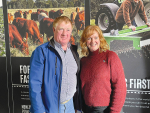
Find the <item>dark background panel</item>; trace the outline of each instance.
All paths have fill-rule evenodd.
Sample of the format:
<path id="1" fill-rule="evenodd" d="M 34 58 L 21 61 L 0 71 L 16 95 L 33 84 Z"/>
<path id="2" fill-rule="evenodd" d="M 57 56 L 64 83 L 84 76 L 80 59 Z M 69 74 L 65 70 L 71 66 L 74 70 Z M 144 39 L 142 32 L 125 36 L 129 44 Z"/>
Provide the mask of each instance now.
<path id="1" fill-rule="evenodd" d="M 8 91 L 7 82 L 7 78 L 6 63 L 6 57 L 0 57 L 0 91 L 1 89 L 0 98 L 0 113 L 8 113 L 9 112 L 8 105 Z"/>
<path id="2" fill-rule="evenodd" d="M 149 113 L 150 111 L 150 67 L 150 45 L 144 46 L 139 50 L 134 50 L 132 46 L 132 41 L 128 41 L 114 40 L 116 41 L 112 41 L 110 45 L 110 49 L 115 51 L 118 55 L 122 62 L 124 69 L 127 86 L 127 93 L 125 102 L 123 108 L 123 112 L 126 113 Z M 127 47 L 131 48 L 133 49 L 127 49 Z M 126 46 L 124 45 L 125 43 L 126 45 Z"/>
<path id="3" fill-rule="evenodd" d="M 11 61 L 12 73 L 12 86 L 13 94 L 12 92 L 13 102 L 13 107 L 14 113 L 19 113 L 28 112 L 31 104 L 29 98 L 29 86 L 28 88 L 29 78 L 30 62 L 30 57 L 11 57 Z"/>
<path id="4" fill-rule="evenodd" d="M 0 108 L 0 112 L 5 113 L 13 113 L 13 109 L 11 108 L 13 108 L 12 99 L 12 88 L 11 81 L 12 83 L 11 78 L 11 72 L 10 57 L 10 53 L 9 42 L 9 38 L 8 25 L 7 10 L 6 0 L 2 0 L 3 6 L 3 10 L 4 24 L 5 38 L 5 42 L 6 56 L 6 60 L 2 60 L 6 63 L 2 66 L 5 66 L 7 74 L 7 80 L 6 82 L 5 79 L 2 79 L 3 83 L 5 81 L 5 85 L 6 83 L 7 85 L 7 91 L 8 89 L 7 93 L 2 93 L 4 94 L 8 97 L 7 98 L 3 97 L 5 98 L 1 97 L 1 98 L 5 99 L 4 98 L 8 100 L 9 101 L 4 101 L 3 104 L 8 106 L 7 111 L 8 112 L 2 112 Z M 4 109 L 6 107 L 5 105 Z"/>

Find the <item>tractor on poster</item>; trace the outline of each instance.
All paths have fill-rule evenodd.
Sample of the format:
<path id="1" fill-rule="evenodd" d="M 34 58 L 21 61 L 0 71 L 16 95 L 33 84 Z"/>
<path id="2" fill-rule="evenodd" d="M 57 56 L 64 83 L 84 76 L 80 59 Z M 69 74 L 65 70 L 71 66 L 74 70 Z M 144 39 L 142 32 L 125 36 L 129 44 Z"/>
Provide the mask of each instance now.
<path id="1" fill-rule="evenodd" d="M 114 50 L 116 51 L 120 51 L 125 52 L 129 50 L 129 48 L 133 48 L 131 50 L 137 49 L 135 50 L 140 50 L 143 48 L 141 47 L 146 47 L 150 48 L 150 27 L 149 27 L 146 25 L 145 24 L 139 15 L 139 14 L 136 15 L 134 20 L 137 26 L 135 31 L 133 31 L 130 29 L 129 29 L 127 25 L 124 25 L 123 29 L 118 31 L 116 28 L 116 23 L 115 19 L 116 13 L 119 8 L 121 5 L 123 1 L 124 0 L 103 0 L 99 1 L 101 2 L 97 10 L 99 10 L 95 13 L 94 11 L 97 11 L 95 10 L 93 10 L 93 12 L 91 10 L 91 14 L 95 19 L 95 24 L 99 26 L 102 31 L 105 38 L 108 44 L 110 45 L 110 41 L 112 46 L 113 44 L 111 43 L 115 41 L 114 40 L 120 40 L 124 41 L 120 44 L 119 44 L 120 42 L 118 41 L 118 43 L 114 45 L 114 48 L 118 45 L 122 45 L 120 46 L 122 47 L 118 46 L 118 48 Z M 150 23 L 150 0 L 142 0 L 144 5 L 146 15 L 149 23 Z M 127 41 L 133 42 L 132 45 L 129 46 L 129 44 Z M 113 49 L 112 49 L 113 47 L 111 47 L 112 51 Z M 126 42 L 127 44 L 124 43 Z"/>
<path id="2" fill-rule="evenodd" d="M 123 1 L 124 0 L 114 0 L 113 3 L 112 0 L 111 1 L 111 2 L 111 3 L 107 3 L 111 0 L 102 0 L 103 2 L 104 3 L 100 4 L 99 11 L 96 13 L 95 24 L 99 26 L 104 33 L 106 33 L 110 32 L 110 30 L 114 29 L 116 25 L 115 18 L 116 13 L 120 6 Z M 150 0 L 142 0 L 145 8 L 145 12 L 149 23 L 150 21 Z M 137 14 L 135 18 L 135 21 L 138 27 L 139 26 L 145 25 L 145 24 L 142 20 L 138 14 Z"/>

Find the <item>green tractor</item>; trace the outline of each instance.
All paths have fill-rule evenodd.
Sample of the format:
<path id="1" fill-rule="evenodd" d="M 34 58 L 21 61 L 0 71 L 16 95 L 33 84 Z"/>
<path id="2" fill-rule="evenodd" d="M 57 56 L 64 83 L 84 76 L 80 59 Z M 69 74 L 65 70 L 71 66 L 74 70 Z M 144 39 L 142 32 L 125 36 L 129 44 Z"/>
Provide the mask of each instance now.
<path id="1" fill-rule="evenodd" d="M 116 13 L 120 6 L 123 1 L 124 0 L 114 0 L 114 2 L 113 3 L 109 3 L 108 4 L 109 0 L 102 0 L 103 2 L 104 3 L 100 4 L 100 8 L 98 12 L 96 13 L 95 24 L 99 26 L 104 33 L 106 33 L 110 32 L 110 30 L 114 29 L 116 25 L 115 18 Z M 145 12 L 148 19 L 148 22 L 150 22 L 150 1 L 148 0 L 142 0 L 145 7 Z M 137 26 L 142 26 L 146 24 L 141 20 L 141 19 L 139 15 L 137 14 L 135 18 L 135 23 L 136 21 Z"/>

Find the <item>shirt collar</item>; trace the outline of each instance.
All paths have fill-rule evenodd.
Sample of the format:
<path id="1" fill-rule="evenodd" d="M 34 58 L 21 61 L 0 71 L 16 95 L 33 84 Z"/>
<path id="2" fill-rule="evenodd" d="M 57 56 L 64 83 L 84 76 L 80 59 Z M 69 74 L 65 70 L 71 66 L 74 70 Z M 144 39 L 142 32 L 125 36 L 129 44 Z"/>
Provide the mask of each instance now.
<path id="1" fill-rule="evenodd" d="M 59 48 L 62 48 L 60 42 L 59 44 L 56 40 L 55 42 L 55 38 L 54 41 L 55 45 Z M 70 48 L 71 45 L 70 42 L 68 42 L 67 47 L 68 48 Z"/>

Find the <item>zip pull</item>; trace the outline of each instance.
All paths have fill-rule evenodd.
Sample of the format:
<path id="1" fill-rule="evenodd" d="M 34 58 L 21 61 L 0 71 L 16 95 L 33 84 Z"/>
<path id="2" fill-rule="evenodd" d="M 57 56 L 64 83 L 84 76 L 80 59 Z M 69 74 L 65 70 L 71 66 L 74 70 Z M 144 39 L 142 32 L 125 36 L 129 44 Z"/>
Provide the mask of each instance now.
<path id="1" fill-rule="evenodd" d="M 55 74 L 56 76 L 57 64 L 57 57 L 55 57 Z"/>

